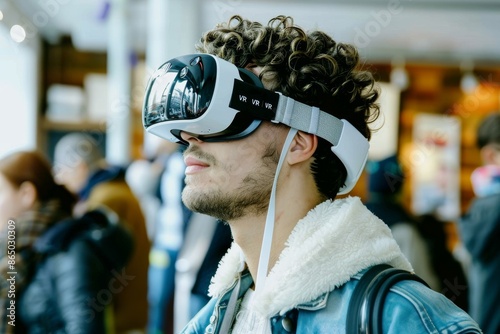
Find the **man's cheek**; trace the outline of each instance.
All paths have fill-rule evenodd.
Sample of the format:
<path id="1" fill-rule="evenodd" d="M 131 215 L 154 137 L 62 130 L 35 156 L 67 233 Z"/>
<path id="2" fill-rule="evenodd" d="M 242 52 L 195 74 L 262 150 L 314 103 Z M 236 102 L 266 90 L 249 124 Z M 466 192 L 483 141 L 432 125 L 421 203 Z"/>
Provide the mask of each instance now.
<path id="1" fill-rule="evenodd" d="M 239 162 L 226 165 L 225 168 L 221 169 L 220 173 L 218 173 L 215 179 L 218 184 L 226 187 L 230 187 L 231 185 L 238 184 L 238 180 L 241 179 L 245 169 L 246 162 L 240 159 Z"/>

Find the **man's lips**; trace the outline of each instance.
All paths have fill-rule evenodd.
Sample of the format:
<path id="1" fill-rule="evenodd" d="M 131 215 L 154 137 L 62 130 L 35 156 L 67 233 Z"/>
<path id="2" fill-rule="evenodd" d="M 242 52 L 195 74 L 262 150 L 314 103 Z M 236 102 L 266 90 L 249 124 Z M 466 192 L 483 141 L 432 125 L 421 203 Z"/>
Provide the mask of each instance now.
<path id="1" fill-rule="evenodd" d="M 198 172 L 204 169 L 209 166 L 208 164 L 201 161 L 193 157 L 187 156 L 184 160 L 186 166 L 185 173 L 186 174 L 190 174 Z"/>

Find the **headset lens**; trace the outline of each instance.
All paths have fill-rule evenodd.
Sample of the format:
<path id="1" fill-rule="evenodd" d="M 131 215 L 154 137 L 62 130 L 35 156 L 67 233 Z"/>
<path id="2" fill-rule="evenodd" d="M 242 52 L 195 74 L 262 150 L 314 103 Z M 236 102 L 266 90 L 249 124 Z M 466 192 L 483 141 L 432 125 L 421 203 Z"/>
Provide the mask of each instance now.
<path id="1" fill-rule="evenodd" d="M 153 75 L 148 85 L 146 92 L 144 112 L 144 123 L 146 127 L 150 126 L 157 123 L 166 121 L 195 119 L 203 115 L 209 106 L 214 92 L 216 76 L 216 65 L 215 60 L 208 56 L 198 55 L 194 57 L 190 56 L 180 57 L 172 60 L 161 66 Z"/>

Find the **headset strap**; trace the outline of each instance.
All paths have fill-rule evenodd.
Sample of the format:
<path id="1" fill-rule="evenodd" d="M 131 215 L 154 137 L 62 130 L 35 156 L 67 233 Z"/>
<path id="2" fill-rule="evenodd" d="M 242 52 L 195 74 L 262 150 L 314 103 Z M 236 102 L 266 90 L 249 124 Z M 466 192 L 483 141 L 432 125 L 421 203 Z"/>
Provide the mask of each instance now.
<path id="1" fill-rule="evenodd" d="M 331 143 L 335 146 L 338 145 L 344 126 L 344 122 L 332 115 L 320 110 L 319 108 L 310 106 L 280 94 L 275 116 L 272 121 L 282 123 L 298 130 L 317 135 Z"/>
<path id="2" fill-rule="evenodd" d="M 344 126 L 344 122 L 334 116 L 322 111 L 318 108 L 297 101 L 278 92 L 273 92 L 269 90 L 235 79 L 229 107 L 248 113 L 257 119 L 266 120 L 287 125 L 298 130 L 313 134 L 325 139 L 335 146 L 338 145 Z"/>

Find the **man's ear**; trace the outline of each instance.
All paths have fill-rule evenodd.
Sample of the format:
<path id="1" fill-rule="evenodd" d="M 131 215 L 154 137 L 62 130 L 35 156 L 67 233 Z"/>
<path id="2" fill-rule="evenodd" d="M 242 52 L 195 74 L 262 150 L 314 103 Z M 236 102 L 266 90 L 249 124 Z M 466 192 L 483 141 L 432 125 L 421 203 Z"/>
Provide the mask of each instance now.
<path id="1" fill-rule="evenodd" d="M 33 183 L 26 181 L 21 184 L 21 185 L 19 189 L 20 198 L 22 207 L 26 209 L 28 209 L 32 208 L 37 201 L 37 191 Z"/>
<path id="2" fill-rule="evenodd" d="M 307 133 L 298 130 L 291 144 L 289 152 L 287 158 L 289 164 L 294 164 L 306 161 L 311 158 L 316 150 L 318 143 L 318 138 L 316 135 Z"/>

